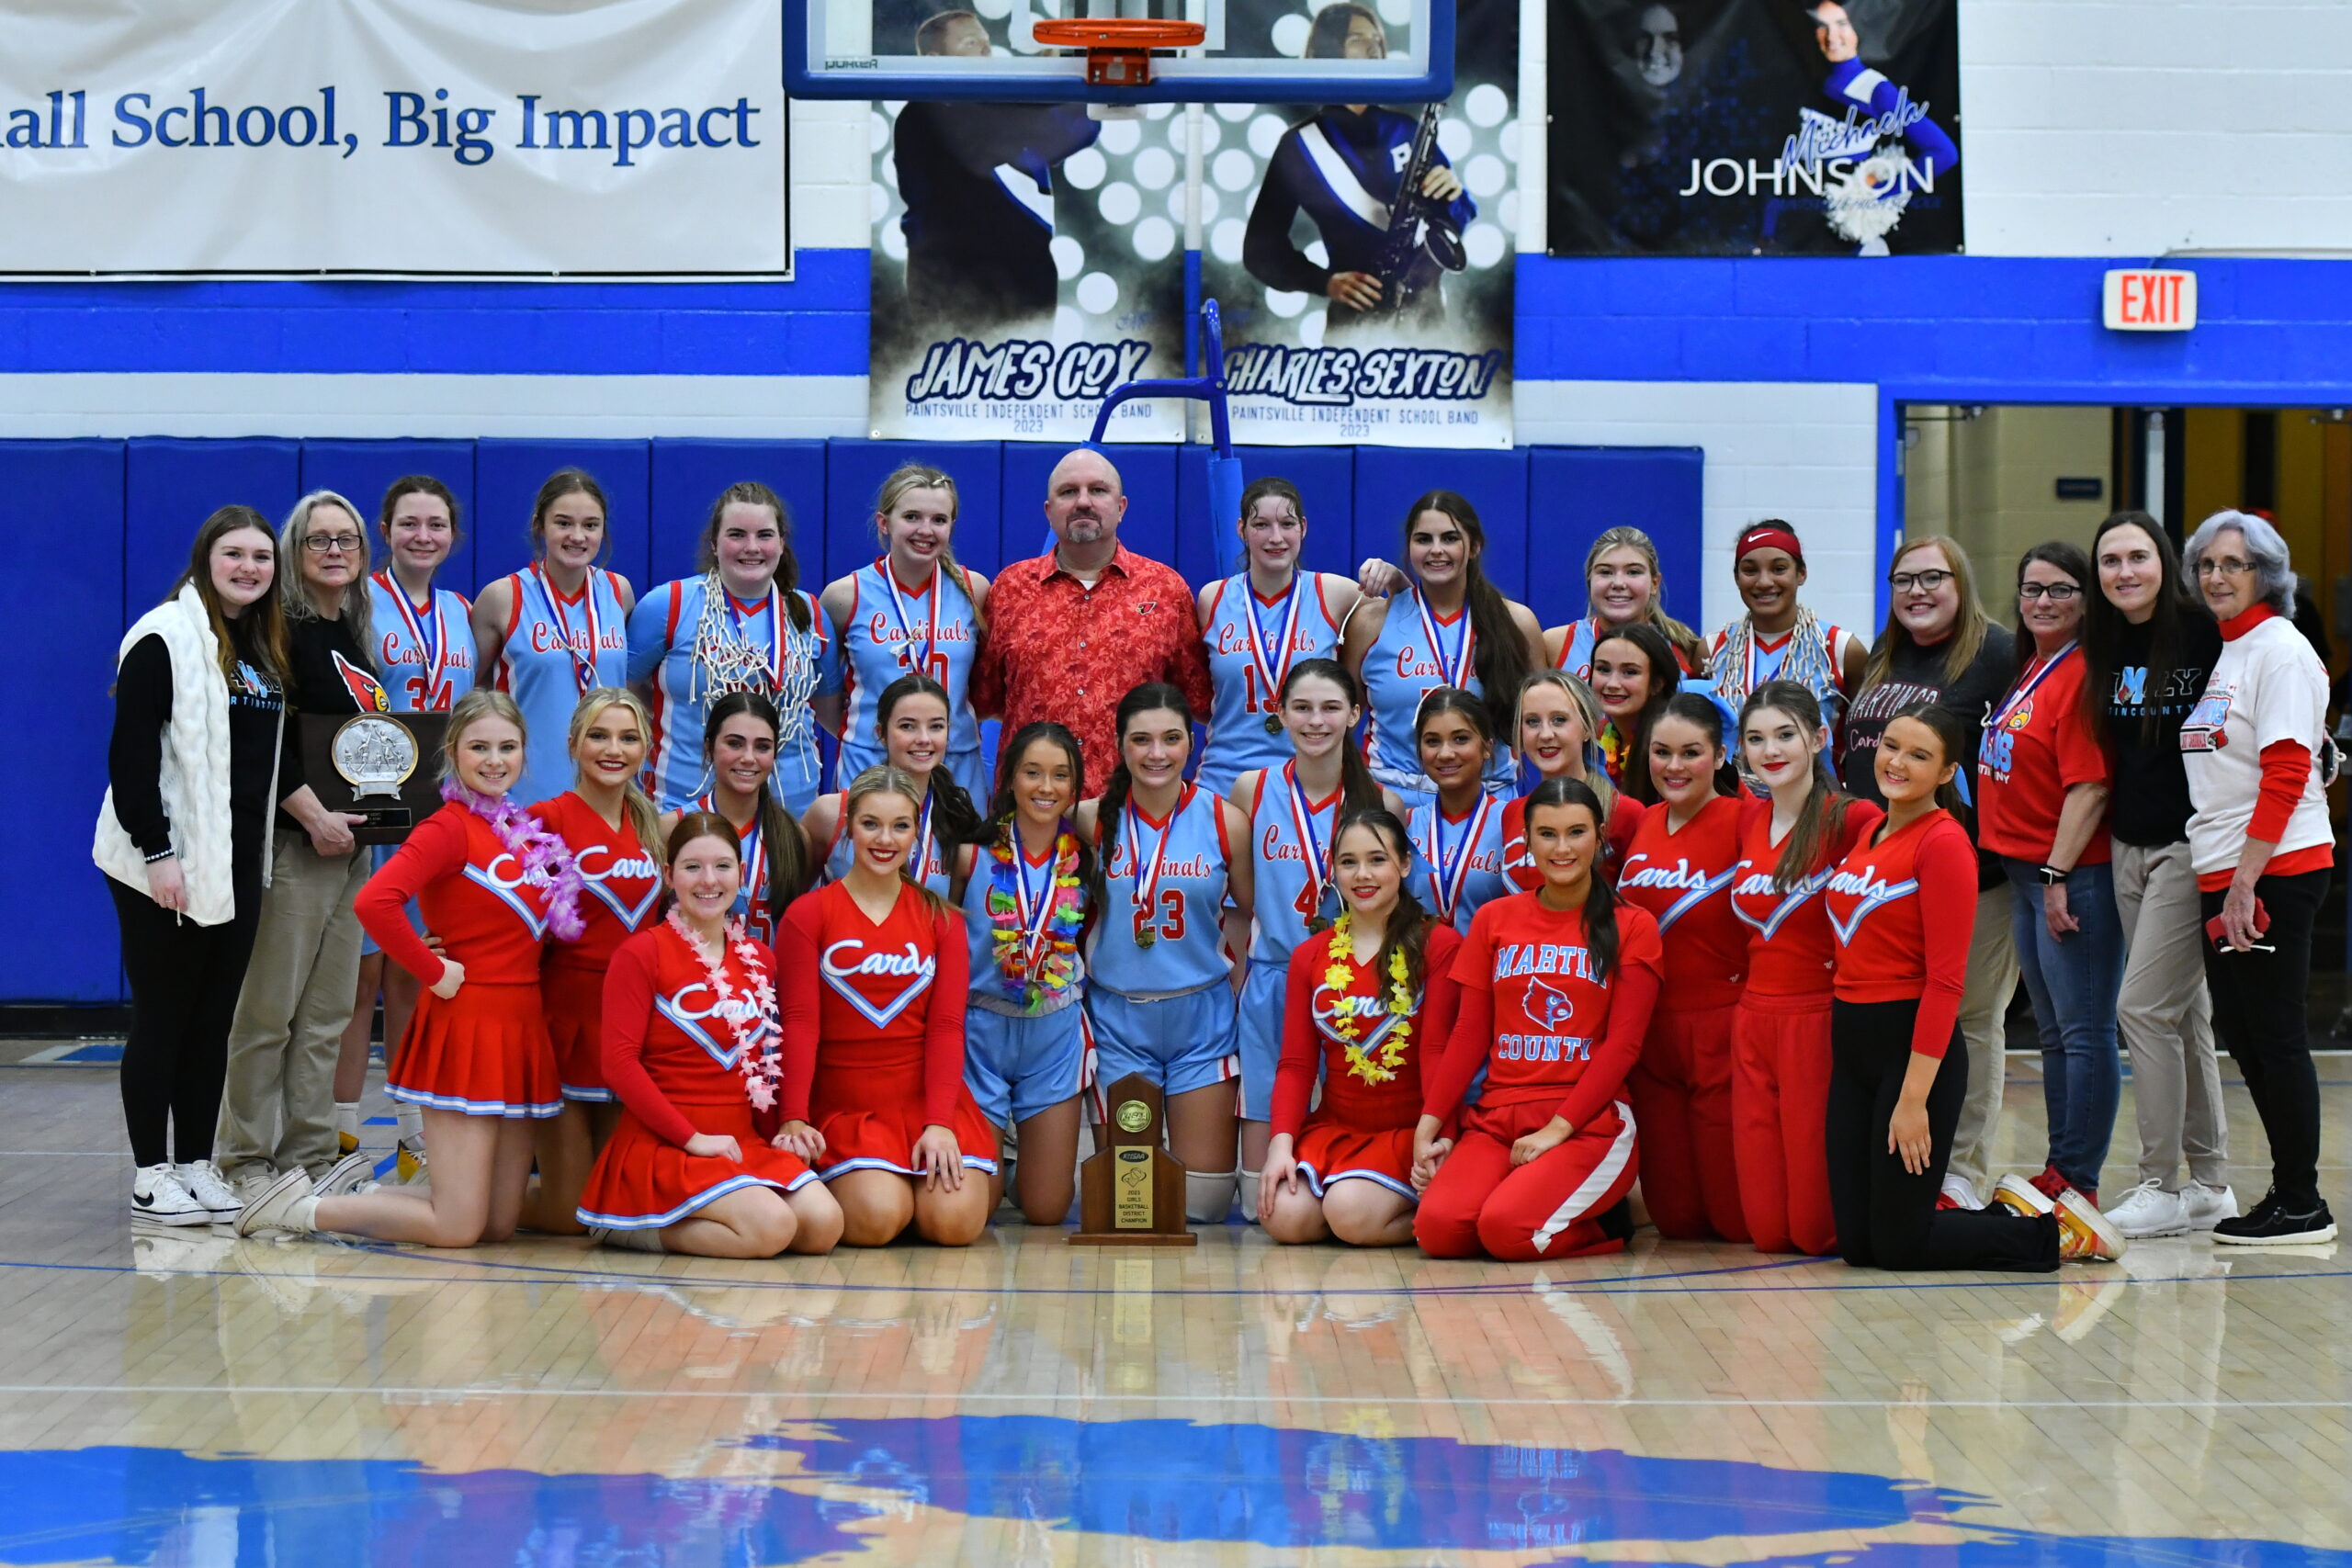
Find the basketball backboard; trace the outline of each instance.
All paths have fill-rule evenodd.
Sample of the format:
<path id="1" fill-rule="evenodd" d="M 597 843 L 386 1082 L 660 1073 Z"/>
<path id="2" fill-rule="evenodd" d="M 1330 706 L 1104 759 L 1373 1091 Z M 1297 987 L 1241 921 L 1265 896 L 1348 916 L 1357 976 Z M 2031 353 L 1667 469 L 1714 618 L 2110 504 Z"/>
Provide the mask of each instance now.
<path id="1" fill-rule="evenodd" d="M 1442 101 L 1453 85 L 1453 0 L 786 0 L 786 85 L 804 97 L 935 100 L 1406 104 Z M 1088 83 L 1084 50 L 1047 48 L 1033 35 L 1038 21 L 1114 17 L 1195 22 L 1207 30 L 1204 45 L 1152 54 L 1148 85 L 1138 87 Z"/>

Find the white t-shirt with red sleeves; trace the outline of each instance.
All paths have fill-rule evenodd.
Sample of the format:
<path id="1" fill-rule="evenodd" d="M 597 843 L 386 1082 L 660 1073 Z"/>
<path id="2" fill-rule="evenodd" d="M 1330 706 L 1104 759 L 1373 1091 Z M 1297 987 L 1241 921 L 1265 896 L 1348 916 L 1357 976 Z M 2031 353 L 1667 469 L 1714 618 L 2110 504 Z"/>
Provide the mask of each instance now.
<path id="1" fill-rule="evenodd" d="M 2224 643 L 2201 697 L 2182 725 L 2180 742 L 2193 811 L 2188 825 L 2193 868 L 2200 878 L 2233 871 L 2246 839 L 2262 785 L 2262 750 L 2288 740 L 2316 755 L 2324 735 L 2328 677 L 2310 645 L 2290 621 L 2261 606 L 2223 625 Z M 2333 835 L 2324 789 L 2314 766 L 2307 776 L 2267 872 L 2288 875 L 2332 864 Z M 2301 852 L 2310 864 L 2290 861 Z"/>

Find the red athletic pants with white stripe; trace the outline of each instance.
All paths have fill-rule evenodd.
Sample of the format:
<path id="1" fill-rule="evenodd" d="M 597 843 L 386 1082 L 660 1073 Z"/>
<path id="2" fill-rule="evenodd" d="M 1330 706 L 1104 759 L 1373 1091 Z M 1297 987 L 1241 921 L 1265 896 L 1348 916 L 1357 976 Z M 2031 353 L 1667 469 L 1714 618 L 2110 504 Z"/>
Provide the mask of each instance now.
<path id="1" fill-rule="evenodd" d="M 1551 1259 L 1620 1250 L 1623 1242 L 1603 1235 L 1595 1218 L 1625 1197 L 1636 1176 L 1634 1114 L 1622 1100 L 1575 1131 L 1566 1140 L 1524 1166 L 1511 1166 L 1512 1143 L 1551 1122 L 1558 1101 L 1546 1100 L 1464 1113 L 1461 1134 L 1421 1198 L 1415 1219 L 1415 1237 L 1425 1253 L 1441 1258 L 1487 1255 L 1505 1261 Z"/>
<path id="2" fill-rule="evenodd" d="M 1836 1248 L 1836 1231 L 1829 1193 L 1825 1134 L 1831 1062 L 1831 998 L 1826 991 L 1811 997 L 1745 996 L 1737 1008 L 1733 1032 L 1732 1134 L 1745 1218 L 1754 1244 L 1760 1251 L 1826 1255 Z"/>
<path id="3" fill-rule="evenodd" d="M 1664 1238 L 1748 1241 L 1751 1237 L 1744 1213 L 1732 1129 L 1734 1006 L 1655 1013 L 1639 1058 L 1625 1081 L 1626 1097 L 1640 1125 L 1640 1185 L 1649 1215 Z"/>

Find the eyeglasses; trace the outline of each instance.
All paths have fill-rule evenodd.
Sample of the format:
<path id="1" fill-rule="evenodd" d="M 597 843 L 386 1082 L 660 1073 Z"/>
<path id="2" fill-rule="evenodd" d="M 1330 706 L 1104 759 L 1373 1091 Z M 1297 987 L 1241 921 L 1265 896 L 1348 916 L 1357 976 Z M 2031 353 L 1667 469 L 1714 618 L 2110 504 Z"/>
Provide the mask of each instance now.
<path id="1" fill-rule="evenodd" d="M 310 553 L 321 555 L 337 552 L 356 553 L 363 548 L 364 541 L 361 536 L 355 534 L 317 535 L 308 535 L 303 541 L 304 547 Z"/>
<path id="2" fill-rule="evenodd" d="M 1955 577 L 1955 573 L 1947 570 L 1927 570 L 1914 572 L 1900 572 L 1893 574 L 1889 580 L 1890 586 L 1897 592 L 1909 592 L 1915 591 L 1932 592 Z"/>
<path id="3" fill-rule="evenodd" d="M 2066 603 L 2080 595 L 2083 591 L 2079 585 L 2069 583 L 2041 583 L 2028 582 L 2018 588 L 2018 598 L 2029 601 L 2045 599 L 2054 603 Z"/>
<path id="4" fill-rule="evenodd" d="M 2252 573 L 2256 569 L 2254 563 L 2233 558 L 2200 558 L 2195 564 L 2194 571 L 2199 578 L 2215 575 L 2239 576 Z"/>

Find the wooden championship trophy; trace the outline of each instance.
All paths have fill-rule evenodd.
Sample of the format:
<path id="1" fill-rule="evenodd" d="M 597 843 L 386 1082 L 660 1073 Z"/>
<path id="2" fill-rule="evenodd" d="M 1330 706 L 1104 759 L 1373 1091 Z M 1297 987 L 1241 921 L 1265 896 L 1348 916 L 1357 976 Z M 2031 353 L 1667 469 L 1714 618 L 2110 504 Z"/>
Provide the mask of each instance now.
<path id="1" fill-rule="evenodd" d="M 1110 1087 L 1105 1099 L 1111 1114 L 1102 1130 L 1110 1145 L 1088 1158 L 1081 1167 L 1080 1230 L 1069 1237 L 1072 1245 L 1194 1246 L 1198 1239 L 1185 1223 L 1185 1168 L 1160 1146 L 1164 1113 L 1160 1089 L 1141 1075 L 1127 1075 Z"/>

